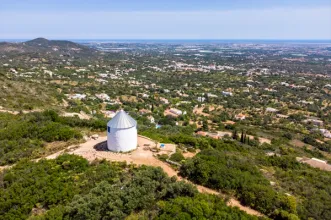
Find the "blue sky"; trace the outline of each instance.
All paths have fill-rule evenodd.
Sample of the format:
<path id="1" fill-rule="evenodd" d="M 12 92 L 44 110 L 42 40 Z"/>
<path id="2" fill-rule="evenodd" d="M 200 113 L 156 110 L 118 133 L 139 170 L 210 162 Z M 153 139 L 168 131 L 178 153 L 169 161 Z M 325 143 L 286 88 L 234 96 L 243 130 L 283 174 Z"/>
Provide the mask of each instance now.
<path id="1" fill-rule="evenodd" d="M 84 0 L 0 0 L 0 39 L 27 39 L 39 37 L 44 37 L 52 39 L 324 39 L 331 40 L 331 0 L 325 0 L 222 0 L 140 0 Z"/>

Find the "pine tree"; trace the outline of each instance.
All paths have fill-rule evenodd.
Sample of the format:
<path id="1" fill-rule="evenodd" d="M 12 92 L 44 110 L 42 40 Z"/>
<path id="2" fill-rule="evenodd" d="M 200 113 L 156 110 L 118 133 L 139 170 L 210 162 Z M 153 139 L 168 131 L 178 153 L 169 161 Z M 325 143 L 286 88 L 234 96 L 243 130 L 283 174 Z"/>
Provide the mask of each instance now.
<path id="1" fill-rule="evenodd" d="M 239 139 L 238 138 L 237 130 L 234 130 L 232 136 L 233 139 L 235 140 Z"/>
<path id="2" fill-rule="evenodd" d="M 244 133 L 242 129 L 242 131 L 240 141 L 242 143 L 244 143 Z"/>
<path id="3" fill-rule="evenodd" d="M 202 126 L 202 127 L 204 131 L 208 131 L 208 124 L 207 120 L 204 120 Z"/>

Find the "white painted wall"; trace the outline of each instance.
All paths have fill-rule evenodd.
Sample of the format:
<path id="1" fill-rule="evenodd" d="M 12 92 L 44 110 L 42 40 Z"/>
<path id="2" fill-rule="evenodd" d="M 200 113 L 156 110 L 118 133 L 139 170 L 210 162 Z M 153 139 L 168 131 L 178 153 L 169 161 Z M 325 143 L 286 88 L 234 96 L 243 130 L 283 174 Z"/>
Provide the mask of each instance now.
<path id="1" fill-rule="evenodd" d="M 110 151 L 119 152 L 125 152 L 130 151 L 136 149 L 137 145 L 137 129 L 135 125 L 134 127 L 128 128 L 107 128 L 107 144 L 108 148 Z"/>

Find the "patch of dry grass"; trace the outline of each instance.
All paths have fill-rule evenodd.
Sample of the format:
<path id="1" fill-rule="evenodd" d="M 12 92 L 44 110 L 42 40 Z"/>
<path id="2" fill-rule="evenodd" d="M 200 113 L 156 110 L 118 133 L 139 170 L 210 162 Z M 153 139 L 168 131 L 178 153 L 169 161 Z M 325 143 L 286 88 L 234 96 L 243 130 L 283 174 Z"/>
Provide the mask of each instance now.
<path id="1" fill-rule="evenodd" d="M 55 96 L 57 92 L 49 87 L 39 83 L 34 83 L 22 81 L 17 81 L 8 79 L 4 77 L 0 77 L 0 87 L 1 91 L 0 96 L 0 100 L 1 106 L 18 110 L 21 109 L 30 109 L 51 106 L 49 105 L 54 105 L 58 102 L 56 101 Z"/>

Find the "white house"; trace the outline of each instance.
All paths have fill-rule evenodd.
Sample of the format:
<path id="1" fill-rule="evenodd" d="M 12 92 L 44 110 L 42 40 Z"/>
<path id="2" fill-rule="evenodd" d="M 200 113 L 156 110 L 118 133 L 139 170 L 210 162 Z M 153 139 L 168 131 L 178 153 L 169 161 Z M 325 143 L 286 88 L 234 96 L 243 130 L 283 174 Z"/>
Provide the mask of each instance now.
<path id="1" fill-rule="evenodd" d="M 81 100 L 86 98 L 86 95 L 84 94 L 74 94 L 72 95 L 70 94 L 66 96 L 68 96 L 68 100 L 69 99 Z"/>
<path id="2" fill-rule="evenodd" d="M 199 102 L 204 102 L 205 101 L 205 97 L 198 97 L 197 100 Z"/>
<path id="3" fill-rule="evenodd" d="M 110 101 L 110 97 L 108 95 L 104 93 L 102 93 L 94 95 L 99 99 L 105 101 Z"/>
<path id="4" fill-rule="evenodd" d="M 172 113 L 178 115 L 178 116 L 183 114 L 183 112 L 182 111 L 175 108 L 171 108 L 170 111 Z"/>
<path id="5" fill-rule="evenodd" d="M 302 121 L 305 123 L 311 123 L 318 126 L 323 126 L 323 122 L 324 121 L 313 118 L 309 118 Z"/>
<path id="6" fill-rule="evenodd" d="M 246 119 L 246 115 L 245 115 L 241 113 L 236 115 L 235 114 L 235 119 L 238 120 L 245 120 Z"/>
<path id="7" fill-rule="evenodd" d="M 149 95 L 144 93 L 143 95 L 142 93 L 142 97 L 145 98 L 149 98 Z"/>
<path id="8" fill-rule="evenodd" d="M 168 99 L 161 97 L 160 96 L 160 101 L 164 103 L 165 104 L 169 104 L 169 103 Z"/>
<path id="9" fill-rule="evenodd" d="M 222 91 L 222 95 L 227 96 L 233 96 L 233 93 L 231 92 Z"/>
<path id="10" fill-rule="evenodd" d="M 207 96 L 213 98 L 217 98 L 218 96 L 214 94 L 210 93 L 207 93 Z"/>
<path id="11" fill-rule="evenodd" d="M 272 112 L 273 113 L 278 112 L 278 110 L 274 108 L 268 107 L 266 108 L 266 112 Z"/>
<path id="12" fill-rule="evenodd" d="M 154 124 L 155 122 L 155 121 L 154 117 L 150 115 L 151 116 L 146 117 L 150 120 L 150 123 Z"/>
<path id="13" fill-rule="evenodd" d="M 107 111 L 102 110 L 101 111 L 104 115 L 105 117 L 109 118 L 113 118 L 116 114 L 116 112 L 112 111 L 105 110 Z"/>
<path id="14" fill-rule="evenodd" d="M 326 138 L 331 138 L 331 132 L 326 129 L 320 129 L 321 134 Z"/>
<path id="15" fill-rule="evenodd" d="M 51 78 L 53 76 L 53 72 L 49 70 L 44 70 L 44 73 L 49 75 Z"/>
<path id="16" fill-rule="evenodd" d="M 127 152 L 133 150 L 137 148 L 137 122 L 125 112 L 122 110 L 116 114 L 114 118 L 107 123 L 107 146 L 110 151 L 119 152 Z"/>

